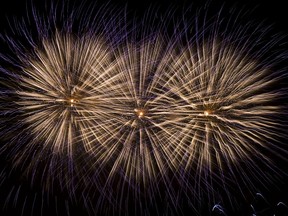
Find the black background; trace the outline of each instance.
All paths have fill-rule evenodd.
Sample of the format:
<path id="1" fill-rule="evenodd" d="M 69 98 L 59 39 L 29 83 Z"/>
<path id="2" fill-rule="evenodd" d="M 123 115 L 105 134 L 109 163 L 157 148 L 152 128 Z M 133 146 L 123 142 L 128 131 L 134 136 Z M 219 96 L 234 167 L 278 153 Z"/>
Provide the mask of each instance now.
<path id="1" fill-rule="evenodd" d="M 216 10 L 223 4 L 237 8 L 246 8 L 248 10 L 254 10 L 251 20 L 260 21 L 267 20 L 267 22 L 273 24 L 272 30 L 276 33 L 278 32 L 284 35 L 288 35 L 288 9 L 285 1 L 263 1 L 259 0 L 229 1 L 210 1 L 211 7 L 215 6 Z M 202 6 L 208 1 L 199 0 L 195 1 L 160 0 L 156 1 L 148 0 L 143 1 L 129 0 L 112 0 L 109 4 L 122 7 L 127 7 L 128 12 L 131 12 L 140 17 L 148 10 L 151 5 L 158 8 L 164 12 L 170 8 L 177 7 L 179 8 L 194 5 L 195 7 Z M 17 0 L 10 0 L 0 3 L 0 32 L 2 33 L 8 28 L 7 19 L 11 20 L 13 16 L 20 17 L 26 13 L 26 1 Z M 287 178 L 282 181 L 283 184 L 279 185 L 282 190 L 282 193 L 267 190 L 265 197 L 270 206 L 275 206 L 280 201 L 285 202 L 288 206 L 288 191 L 286 187 Z M 1 185 L 1 178 L 4 177 L 0 175 L 0 208 L 1 208 L 6 201 L 6 197 L 7 191 L 11 190 L 10 188 L 15 187 L 21 183 L 21 180 L 17 179 L 18 174 L 12 174 L 9 180 L 5 179 L 5 186 Z M 22 210 L 21 209 L 23 205 L 19 204 L 16 211 L 13 206 L 9 204 L 6 209 L 0 209 L 0 216 L 3 215 L 21 215 Z M 242 215 L 252 215 L 249 204 L 258 199 L 255 194 L 255 198 L 249 196 L 249 201 L 243 203 L 243 208 L 241 212 Z M 59 215 L 63 215 L 67 213 L 66 200 L 60 197 L 59 196 L 57 201 L 58 203 L 57 209 Z M 78 215 L 77 211 L 83 212 L 83 206 L 77 206 L 77 203 L 69 203 L 69 211 L 71 215 Z M 34 195 L 36 193 L 40 194 L 42 193 L 36 190 L 42 190 L 39 188 L 31 191 L 28 184 L 21 189 L 25 193 Z M 48 212 L 43 212 L 43 215 L 54 215 L 55 213 L 53 209 L 50 213 L 49 211 L 55 207 L 55 203 L 50 205 L 50 207 L 45 209 Z M 5 166 L 5 159 L 0 159 L 1 164 L 0 167 L 0 173 L 3 166 Z M 258 215 L 266 215 L 265 212 L 261 214 L 261 211 Z M 28 205 L 32 201 L 27 201 Z M 175 15 L 181 16 L 180 13 Z M 25 197 L 21 200 L 25 201 Z M 247 211 L 243 210 L 247 207 Z M 28 211 L 23 214 L 26 215 Z"/>

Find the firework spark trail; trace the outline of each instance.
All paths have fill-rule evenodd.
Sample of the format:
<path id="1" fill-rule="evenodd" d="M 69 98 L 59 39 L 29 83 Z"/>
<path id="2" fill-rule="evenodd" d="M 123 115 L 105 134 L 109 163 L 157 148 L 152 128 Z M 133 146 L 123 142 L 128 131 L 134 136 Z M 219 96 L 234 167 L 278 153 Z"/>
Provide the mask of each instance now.
<path id="1" fill-rule="evenodd" d="M 77 199 L 77 192 L 81 189 L 81 197 L 85 206 L 97 199 L 97 206 L 105 205 L 105 199 L 120 206 L 129 201 L 125 194 L 125 187 L 134 195 L 136 205 L 141 202 L 141 197 L 150 197 L 142 203 L 145 207 L 151 205 L 158 192 L 164 187 L 165 200 L 176 209 L 180 208 L 176 200 L 184 194 L 189 203 L 192 199 L 201 200 L 203 190 L 214 199 L 214 186 L 219 182 L 229 196 L 229 190 L 225 187 L 232 181 L 238 185 L 237 175 L 241 174 L 241 179 L 248 188 L 254 188 L 255 184 L 250 179 L 251 175 L 263 184 L 270 181 L 272 174 L 281 175 L 281 170 L 277 168 L 269 154 L 285 158 L 287 152 L 282 145 L 277 146 L 285 137 L 282 119 L 285 105 L 279 105 L 278 100 L 286 97 L 286 93 L 276 84 L 282 79 L 282 70 L 273 72 L 273 66 L 280 62 L 265 61 L 266 50 L 275 45 L 279 39 L 269 42 L 264 46 L 246 33 L 254 27 L 238 28 L 233 24 L 230 31 L 235 30 L 233 34 L 228 34 L 228 24 L 221 33 L 219 15 L 215 21 L 204 21 L 202 27 L 196 18 L 194 28 L 195 34 L 191 37 L 189 28 L 177 32 L 181 27 L 175 24 L 175 35 L 154 33 L 152 37 L 144 28 L 139 40 L 137 27 L 133 26 L 128 30 L 128 25 L 109 32 L 110 24 L 116 22 L 117 15 L 106 24 L 102 23 L 100 28 L 88 24 L 94 19 L 88 16 L 81 22 L 84 26 L 76 35 L 72 33 L 73 20 L 64 21 L 64 31 L 53 26 L 50 33 L 45 27 L 49 22 L 40 22 L 39 14 L 33 12 L 39 34 L 37 40 L 29 36 L 26 26 L 17 25 L 32 48 L 29 54 L 23 52 L 22 44 L 5 36 L 11 49 L 18 54 L 17 58 L 0 54 L 4 61 L 13 65 L 18 69 L 0 68 L 8 77 L 0 80 L 4 87 L 0 94 L 1 136 L 7 143 L 0 148 L 0 153 L 10 155 L 14 167 L 21 166 L 23 170 L 31 174 L 32 183 L 40 176 L 42 182 L 47 191 L 53 190 L 53 184 L 59 184 L 62 191 L 67 189 L 71 200 Z M 256 162 L 260 160 L 271 172 L 271 176 L 263 175 Z M 17 123 L 2 126 L 10 120 Z M 100 194 L 100 198 L 96 197 L 93 190 Z M 44 168 L 40 175 L 38 166 Z M 180 189 L 172 188 L 175 183 Z M 11 134 L 19 130 L 18 135 Z M 52 23 L 56 22 L 53 14 Z M 280 57 L 274 54 L 274 59 Z M 112 191 L 117 191 L 116 197 Z M 257 27 L 254 32 L 261 28 Z"/>

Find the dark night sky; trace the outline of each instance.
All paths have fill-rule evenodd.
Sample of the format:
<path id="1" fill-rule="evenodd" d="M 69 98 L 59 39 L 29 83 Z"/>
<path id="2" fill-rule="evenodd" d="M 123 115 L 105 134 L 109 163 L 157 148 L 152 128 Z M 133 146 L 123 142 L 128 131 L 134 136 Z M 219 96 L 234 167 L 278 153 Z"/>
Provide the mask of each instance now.
<path id="1" fill-rule="evenodd" d="M 288 33 L 288 13 L 285 1 L 263 1 L 259 0 L 229 1 L 211 0 L 211 5 L 216 8 L 224 2 L 229 6 L 233 6 L 236 8 L 244 6 L 249 10 L 254 8 L 255 11 L 251 19 L 256 21 L 267 20 L 268 24 L 273 22 L 274 26 L 272 30 L 276 33 L 279 32 L 284 35 Z M 181 6 L 190 5 L 193 1 L 192 5 L 199 6 L 203 5 L 203 1 L 199 0 L 195 1 L 183 0 L 179 1 L 175 0 L 157 0 L 159 1 L 147 0 L 140 1 L 132 0 L 111 0 L 111 5 L 116 4 L 122 6 L 127 5 L 128 11 L 138 11 L 138 14 L 144 14 L 148 9 L 151 4 L 160 8 L 160 11 L 164 11 L 172 5 L 176 5 L 181 8 Z M 12 174 L 8 181 L 5 178 L 5 186 L 1 185 L 1 171 L 3 164 L 5 167 L 6 160 L 0 156 L 0 181 L 0 216 L 17 215 L 21 215 L 21 209 L 23 205 L 18 205 L 16 211 L 10 204 L 6 210 L 1 209 L 5 201 L 5 197 L 9 192 L 10 188 L 14 187 L 20 183 L 22 183 L 22 179 L 18 179 L 19 175 L 12 172 Z M 25 1 L 19 0 L 10 0 L 0 3 L 0 33 L 3 33 L 3 29 L 7 28 L 7 24 L 6 19 L 10 19 L 12 16 L 21 14 L 25 15 Z M 285 182 L 288 178 L 283 179 L 281 187 L 283 193 L 279 194 L 270 190 L 269 197 L 265 197 L 271 205 L 279 201 L 284 201 L 288 206 L 288 192 Z M 26 181 L 21 189 L 23 193 L 30 194 L 32 198 L 27 198 L 26 205 L 33 205 L 34 194 L 38 194 L 36 199 L 41 199 L 41 187 L 36 186 L 33 190 L 29 190 L 29 186 Z M 67 212 L 66 207 L 67 201 L 59 194 L 58 199 L 57 210 L 59 215 L 63 215 Z M 82 216 L 84 216 L 82 206 L 80 207 L 74 203 L 69 203 L 69 207 L 71 215 L 78 211 L 82 212 Z M 48 211 L 42 215 L 53 215 L 56 213 L 50 208 L 55 208 L 55 202 L 44 210 Z M 247 210 L 241 215 L 250 215 L 251 211 Z M 245 208 L 249 209 L 249 203 L 245 203 L 242 210 Z M 23 200 L 25 200 L 25 195 L 23 195 Z M 266 215 L 264 213 L 258 215 Z M 104 0 L 99 2 L 105 2 Z M 180 16 L 182 14 L 176 14 Z M 0 51 L 1 54 L 4 51 Z M 52 200 L 56 200 L 53 197 Z"/>

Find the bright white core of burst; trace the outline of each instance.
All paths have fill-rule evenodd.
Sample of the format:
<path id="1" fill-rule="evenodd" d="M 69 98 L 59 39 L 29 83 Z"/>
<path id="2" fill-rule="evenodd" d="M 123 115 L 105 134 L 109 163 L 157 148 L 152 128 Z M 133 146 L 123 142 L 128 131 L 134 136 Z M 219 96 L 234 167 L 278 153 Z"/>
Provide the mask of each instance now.
<path id="1" fill-rule="evenodd" d="M 141 110 L 138 115 L 139 117 L 143 117 L 144 115 L 144 114 Z"/>
<path id="2" fill-rule="evenodd" d="M 144 111 L 143 110 L 135 109 L 134 110 L 136 113 L 138 117 L 139 118 L 145 117 L 144 116 Z"/>
<path id="3" fill-rule="evenodd" d="M 76 101 L 76 100 L 72 98 L 68 101 L 70 102 L 70 106 L 73 107 Z"/>

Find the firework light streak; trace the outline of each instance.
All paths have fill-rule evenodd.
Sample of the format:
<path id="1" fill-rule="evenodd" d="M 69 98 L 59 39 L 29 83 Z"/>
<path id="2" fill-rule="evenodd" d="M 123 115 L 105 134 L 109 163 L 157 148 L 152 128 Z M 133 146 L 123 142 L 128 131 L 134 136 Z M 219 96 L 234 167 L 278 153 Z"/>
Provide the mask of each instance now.
<path id="1" fill-rule="evenodd" d="M 202 191 L 213 194 L 214 179 L 220 179 L 220 186 L 229 194 L 227 187 L 232 180 L 238 184 L 237 176 L 241 173 L 241 180 L 251 188 L 256 186 L 251 182 L 249 176 L 253 176 L 264 184 L 271 181 L 271 175 L 263 176 L 258 167 L 258 160 L 275 175 L 280 173 L 269 155 L 276 155 L 283 158 L 288 155 L 280 143 L 285 137 L 283 126 L 286 122 L 282 119 L 285 106 L 278 102 L 286 96 L 282 88 L 275 88 L 282 78 L 282 70 L 273 71 L 274 66 L 280 63 L 275 60 L 279 57 L 276 53 L 273 61 L 264 61 L 266 53 L 281 38 L 266 42 L 265 46 L 246 33 L 251 27 L 243 28 L 232 25 L 231 32 L 235 29 L 235 34 L 228 34 L 226 29 L 221 33 L 219 14 L 215 23 L 205 23 L 202 28 L 196 19 L 195 35 L 189 37 L 190 32 L 186 28 L 176 35 L 170 37 L 155 33 L 153 37 L 147 37 L 144 29 L 140 40 L 131 39 L 136 28 L 127 31 L 127 25 L 118 31 L 106 31 L 113 20 L 104 25 L 103 29 L 93 32 L 95 26 L 88 31 L 81 30 L 75 35 L 69 30 L 73 23 L 66 22 L 67 30 L 50 27 L 52 32 L 40 32 L 39 39 L 34 41 L 29 35 L 25 26 L 19 26 L 32 48 L 28 53 L 23 53 L 21 44 L 7 36 L 3 36 L 18 57 L 12 57 L 1 53 L 2 60 L 17 69 L 2 66 L 1 86 L 3 85 L 0 96 L 1 110 L 1 137 L 7 144 L 1 145 L 0 154 L 7 154 L 14 167 L 20 166 L 31 175 L 31 179 L 37 179 L 37 167 L 45 166 L 41 179 L 49 189 L 58 179 L 62 189 L 67 187 L 71 197 L 75 197 L 78 188 L 96 188 L 102 196 L 109 197 L 109 189 L 119 181 L 119 175 L 122 180 L 116 187 L 117 195 L 116 201 L 121 204 L 126 202 L 122 192 L 126 181 L 137 199 L 143 194 L 151 196 L 161 187 L 165 188 L 165 196 L 169 203 L 176 203 L 175 198 L 182 193 L 190 200 L 189 196 L 201 196 Z M 172 184 L 171 173 L 181 192 L 170 188 Z M 96 198 L 88 192 L 83 195 L 85 201 Z M 86 29 L 93 18 L 82 20 Z M 42 24 L 35 14 L 34 10 L 34 17 L 38 25 Z M 266 32 L 259 25 L 255 31 Z M 156 181 L 162 182 L 164 186 L 154 185 Z M 55 178 L 55 170 L 59 171 Z"/>

